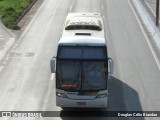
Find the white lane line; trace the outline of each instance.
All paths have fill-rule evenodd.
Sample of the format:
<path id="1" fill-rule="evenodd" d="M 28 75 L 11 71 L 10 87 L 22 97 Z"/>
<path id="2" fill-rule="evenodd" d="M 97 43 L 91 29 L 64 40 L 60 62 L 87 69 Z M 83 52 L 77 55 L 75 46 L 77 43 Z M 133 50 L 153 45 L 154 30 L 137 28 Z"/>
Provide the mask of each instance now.
<path id="1" fill-rule="evenodd" d="M 43 4 L 41 6 L 38 10 L 37 12 L 29 24 L 24 31 L 20 37 L 23 37 L 29 29 L 32 24 L 35 20 L 38 15 L 45 4 L 47 0 L 44 0 Z"/>
<path id="2" fill-rule="evenodd" d="M 12 49 L 10 52 L 11 53 L 13 53 L 15 50 Z"/>
<path id="3" fill-rule="evenodd" d="M 14 42 L 15 38 L 9 38 L 9 40 L 13 40 Z"/>
<path id="4" fill-rule="evenodd" d="M 72 9 L 72 6 L 70 6 L 70 13 Z"/>
<path id="5" fill-rule="evenodd" d="M 70 12 L 71 12 L 74 4 L 74 0 L 72 0 L 72 2 L 70 6 Z"/>
<path id="6" fill-rule="evenodd" d="M 0 37 L 1 40 L 4 39 L 1 34 Z"/>
<path id="7" fill-rule="evenodd" d="M 32 48 L 29 48 L 28 52 L 30 52 L 28 53 L 32 52 Z"/>
<path id="8" fill-rule="evenodd" d="M 103 11 L 104 7 L 104 6 L 102 5 L 101 7 Z"/>
<path id="9" fill-rule="evenodd" d="M 136 13 L 130 1 L 131 0 L 128 0 L 130 6 L 136 18 L 139 25 L 146 40 L 149 47 L 154 58 L 159 69 L 160 71 L 160 63 L 157 56 L 151 43 L 148 37 L 147 36 L 145 31 L 141 23 L 139 18 Z"/>
<path id="10" fill-rule="evenodd" d="M 18 40 L 17 43 L 20 43 L 20 40 Z"/>
<path id="11" fill-rule="evenodd" d="M 15 40 L 15 38 L 9 38 L 10 40 L 5 43 L 4 47 L 5 48 L 1 50 L 0 53 L 0 60 L 5 56 L 8 50 L 13 44 Z"/>
<path id="12" fill-rule="evenodd" d="M 0 72 L 3 70 L 4 66 L 0 66 Z"/>
<path id="13" fill-rule="evenodd" d="M 4 60 L 2 64 L 4 65 L 8 62 L 5 61 Z"/>
<path id="14" fill-rule="evenodd" d="M 6 56 L 5 61 L 8 61 L 8 57 L 7 58 Z"/>
<path id="15" fill-rule="evenodd" d="M 15 43 L 14 47 L 17 47 L 18 45 L 18 43 Z"/>
<path id="16" fill-rule="evenodd" d="M 19 43 L 15 43 L 16 47 L 18 44 Z"/>
<path id="17" fill-rule="evenodd" d="M 52 72 L 50 79 L 52 82 L 54 80 L 55 76 L 54 72 L 53 74 Z"/>
<path id="18" fill-rule="evenodd" d="M 17 47 L 14 45 L 13 48 L 14 49 Z"/>

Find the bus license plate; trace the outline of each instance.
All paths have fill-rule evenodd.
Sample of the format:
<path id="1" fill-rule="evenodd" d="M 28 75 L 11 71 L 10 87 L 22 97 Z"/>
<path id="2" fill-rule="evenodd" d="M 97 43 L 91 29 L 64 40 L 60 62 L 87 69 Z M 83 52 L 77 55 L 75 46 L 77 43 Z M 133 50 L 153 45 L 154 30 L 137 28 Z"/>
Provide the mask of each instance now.
<path id="1" fill-rule="evenodd" d="M 77 105 L 86 105 L 86 103 L 84 102 L 77 102 Z"/>

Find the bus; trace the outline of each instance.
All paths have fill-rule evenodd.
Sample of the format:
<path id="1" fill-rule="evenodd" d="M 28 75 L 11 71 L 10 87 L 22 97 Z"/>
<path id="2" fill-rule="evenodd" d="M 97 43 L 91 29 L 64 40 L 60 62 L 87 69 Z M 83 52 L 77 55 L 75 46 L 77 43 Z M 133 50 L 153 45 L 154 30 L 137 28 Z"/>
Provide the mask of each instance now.
<path id="1" fill-rule="evenodd" d="M 57 55 L 51 59 L 50 64 L 51 69 L 51 73 L 55 73 L 56 89 L 56 105 L 63 108 L 69 108 L 73 107 L 80 108 L 84 107 L 85 108 L 106 108 L 108 99 L 108 81 L 113 73 L 113 60 L 108 57 L 107 50 L 107 44 L 105 34 L 105 29 L 104 24 L 103 17 L 101 13 L 69 13 L 66 19 L 64 26 L 63 32 L 57 47 Z"/>

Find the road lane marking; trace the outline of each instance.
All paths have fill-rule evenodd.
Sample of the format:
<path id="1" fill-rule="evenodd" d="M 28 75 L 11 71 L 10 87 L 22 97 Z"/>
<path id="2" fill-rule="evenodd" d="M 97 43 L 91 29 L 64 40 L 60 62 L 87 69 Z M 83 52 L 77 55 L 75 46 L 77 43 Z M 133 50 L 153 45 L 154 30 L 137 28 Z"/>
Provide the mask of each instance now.
<path id="1" fill-rule="evenodd" d="M 1 40 L 4 39 L 1 34 L 0 37 Z"/>
<path id="2" fill-rule="evenodd" d="M 48 107 L 48 105 L 50 101 L 51 97 L 54 97 L 52 96 L 55 95 L 50 93 L 54 93 L 53 92 L 55 88 L 56 87 L 52 87 L 55 82 L 54 81 L 53 83 L 52 76 L 54 76 L 52 73 L 51 78 L 49 81 L 46 93 L 44 97 L 41 109 L 42 111 L 46 111 Z"/>
<path id="3" fill-rule="evenodd" d="M 55 76 L 54 72 L 53 74 L 52 72 L 50 79 L 52 82 L 54 80 Z"/>
<path id="4" fill-rule="evenodd" d="M 15 38 L 11 37 L 10 39 L 9 37 L 9 40 L 13 40 L 14 42 Z"/>
<path id="5" fill-rule="evenodd" d="M 5 61 L 8 61 L 8 57 L 7 58 L 6 56 Z"/>
<path id="6" fill-rule="evenodd" d="M 13 49 L 17 48 L 15 47 L 17 46 L 13 46 Z"/>
<path id="7" fill-rule="evenodd" d="M 14 44 L 15 38 L 9 38 L 9 42 L 8 40 L 4 45 L 4 50 L 3 48 L 0 52 L 0 60 L 2 60 L 8 51 L 10 47 Z"/>
<path id="8" fill-rule="evenodd" d="M 30 47 L 28 51 L 29 53 L 32 52 L 33 49 L 31 48 Z"/>
<path id="9" fill-rule="evenodd" d="M 72 6 L 70 6 L 70 13 L 72 9 Z"/>
<path id="10" fill-rule="evenodd" d="M 3 70 L 4 66 L 0 66 L 0 72 Z"/>
<path id="11" fill-rule="evenodd" d="M 71 12 L 74 4 L 74 0 L 72 0 L 72 2 L 70 6 L 70 12 Z"/>
<path id="12" fill-rule="evenodd" d="M 18 40 L 17 43 L 20 43 L 20 40 Z"/>
<path id="13" fill-rule="evenodd" d="M 18 45 L 18 43 L 15 43 L 14 47 L 16 48 Z"/>
<path id="14" fill-rule="evenodd" d="M 103 11 L 104 7 L 104 6 L 102 5 L 101 7 Z"/>
<path id="15" fill-rule="evenodd" d="M 151 43 L 148 37 L 147 36 L 142 24 L 139 18 L 136 13 L 136 12 L 133 7 L 130 1 L 131 0 L 128 0 L 128 2 L 134 14 L 141 29 L 143 34 L 150 49 L 152 54 L 159 69 L 160 71 L 160 63 L 157 56 Z"/>
<path id="16" fill-rule="evenodd" d="M 8 62 L 5 61 L 4 60 L 2 64 L 4 65 Z"/>

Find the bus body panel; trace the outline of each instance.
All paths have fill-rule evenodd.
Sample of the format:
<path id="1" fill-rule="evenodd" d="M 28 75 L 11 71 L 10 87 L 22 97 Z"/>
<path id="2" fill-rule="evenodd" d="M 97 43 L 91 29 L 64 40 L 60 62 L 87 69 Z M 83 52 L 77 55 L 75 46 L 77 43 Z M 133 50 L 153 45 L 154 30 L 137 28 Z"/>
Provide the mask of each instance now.
<path id="1" fill-rule="evenodd" d="M 57 95 L 56 100 L 56 105 L 60 107 L 80 107 L 95 108 L 106 108 L 107 106 L 108 96 L 106 97 L 101 98 L 97 98 L 97 96 L 102 94 L 109 93 L 107 92 L 109 91 L 106 90 L 98 92 L 98 94 L 94 96 L 91 97 L 91 99 L 89 95 L 83 96 L 71 95 L 70 97 L 72 96 L 74 98 L 69 98 L 67 97 L 68 98 L 58 97 Z M 56 89 L 58 90 L 55 91 L 66 94 L 68 96 L 70 95 L 66 93 L 68 93 L 68 92 Z M 69 92 L 70 94 L 72 93 L 76 93 L 74 92 Z"/>

